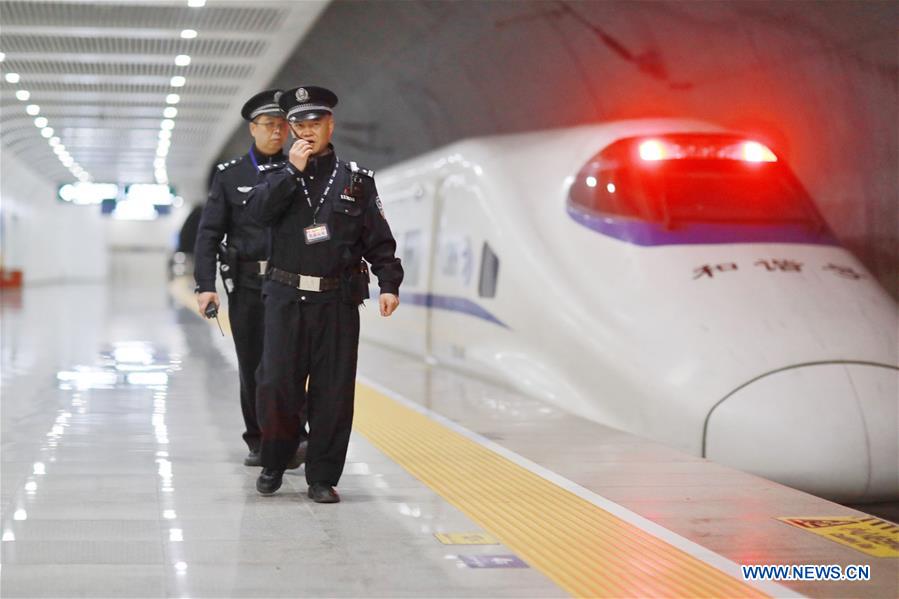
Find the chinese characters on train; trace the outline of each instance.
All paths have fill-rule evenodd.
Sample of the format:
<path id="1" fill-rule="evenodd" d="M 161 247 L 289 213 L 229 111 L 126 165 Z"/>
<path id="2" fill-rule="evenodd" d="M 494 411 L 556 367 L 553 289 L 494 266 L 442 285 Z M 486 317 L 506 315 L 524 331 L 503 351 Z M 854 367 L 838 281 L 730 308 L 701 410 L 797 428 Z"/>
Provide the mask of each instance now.
<path id="1" fill-rule="evenodd" d="M 786 272 L 801 273 L 806 264 L 794 260 L 784 259 L 758 259 L 752 263 L 752 268 L 760 268 L 770 272 Z M 701 265 L 693 270 L 693 280 L 704 278 L 713 278 L 727 272 L 740 270 L 737 262 L 723 262 L 725 263 Z M 859 272 L 854 267 L 829 263 L 821 267 L 821 270 L 845 279 L 858 280 L 866 276 Z"/>

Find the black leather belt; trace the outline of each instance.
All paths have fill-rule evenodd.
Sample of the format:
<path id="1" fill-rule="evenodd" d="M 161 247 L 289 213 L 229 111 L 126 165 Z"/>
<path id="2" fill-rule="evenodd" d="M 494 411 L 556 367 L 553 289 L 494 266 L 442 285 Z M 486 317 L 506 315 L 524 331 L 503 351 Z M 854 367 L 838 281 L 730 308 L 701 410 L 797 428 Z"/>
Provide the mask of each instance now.
<path id="1" fill-rule="evenodd" d="M 284 271 L 273 267 L 269 270 L 268 277 L 272 280 L 298 289 L 304 291 L 318 292 L 334 290 L 340 288 L 340 278 L 335 277 L 331 278 L 312 276 L 300 275 Z"/>
<path id="2" fill-rule="evenodd" d="M 238 263 L 238 268 L 241 274 L 250 274 L 264 276 L 267 268 L 267 261 L 264 260 L 260 261 L 248 261 L 240 260 Z"/>

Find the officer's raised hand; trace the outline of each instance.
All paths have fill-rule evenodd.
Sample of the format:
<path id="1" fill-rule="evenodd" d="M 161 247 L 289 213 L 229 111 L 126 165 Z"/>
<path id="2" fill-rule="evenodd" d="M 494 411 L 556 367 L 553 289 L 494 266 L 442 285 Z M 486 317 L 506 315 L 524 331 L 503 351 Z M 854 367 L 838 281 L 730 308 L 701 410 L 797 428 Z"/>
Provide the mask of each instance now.
<path id="1" fill-rule="evenodd" d="M 388 317 L 395 311 L 399 304 L 399 299 L 396 295 L 389 293 L 381 293 L 379 297 L 380 313 L 382 317 Z"/>
<path id="2" fill-rule="evenodd" d="M 217 310 L 220 306 L 220 301 L 216 292 L 201 292 L 196 295 L 199 310 L 199 314 L 204 317 L 206 309 L 211 302 L 215 304 Z"/>
<path id="3" fill-rule="evenodd" d="M 303 139 L 297 139 L 292 145 L 289 151 L 289 161 L 295 168 L 301 172 L 305 170 L 308 160 L 311 155 L 314 148 L 313 144 Z"/>

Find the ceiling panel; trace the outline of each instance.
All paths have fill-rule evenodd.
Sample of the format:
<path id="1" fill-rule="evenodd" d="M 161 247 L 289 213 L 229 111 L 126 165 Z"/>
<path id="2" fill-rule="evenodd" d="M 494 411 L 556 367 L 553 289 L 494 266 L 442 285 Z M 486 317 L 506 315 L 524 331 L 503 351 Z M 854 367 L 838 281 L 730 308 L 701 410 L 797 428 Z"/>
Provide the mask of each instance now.
<path id="1" fill-rule="evenodd" d="M 186 0 L 104 0 L 91 2 L 0 0 L 3 27 L 0 48 L 4 54 L 0 84 L 0 135 L 4 150 L 16 153 L 41 173 L 61 183 L 80 177 L 122 183 L 168 181 L 195 197 L 204 197 L 208 169 L 227 138 L 241 122 L 238 109 L 248 97 L 264 88 L 328 2 L 324 1 L 258 0 L 251 2 L 209 0 L 203 8 L 188 7 Z M 53 148 L 62 145 L 75 164 L 65 167 Z M 48 120 L 48 129 L 41 131 L 35 124 L 35 116 Z M 177 55 L 189 55 L 189 65 L 175 65 Z M 196 30 L 197 37 L 187 40 L 180 35 L 186 29 Z M 39 115 L 27 114 L 26 106 L 39 105 Z M 175 76 L 184 78 L 183 86 L 173 86 Z M 170 94 L 177 94 L 177 103 L 169 104 Z M 164 110 L 175 113 L 168 123 Z M 165 169 L 157 169 L 159 159 L 164 159 Z M 5 78 L 15 72 L 20 80 Z M 171 126 L 171 136 L 162 131 Z"/>
<path id="2" fill-rule="evenodd" d="M 104 60 L 93 62 L 55 60 L 16 59 L 7 59 L 6 70 L 22 73 L 27 72 L 36 75 L 57 75 L 97 77 L 154 77 L 168 80 L 172 75 L 172 60 L 141 63 L 122 61 L 113 62 Z M 178 69 L 178 74 L 187 77 L 237 79 L 249 76 L 253 70 L 252 64 L 230 64 L 193 62 L 192 64 Z"/>
<path id="3" fill-rule="evenodd" d="M 94 27 L 100 25 L 105 28 L 126 27 L 173 29 L 190 27 L 197 30 L 218 31 L 230 31 L 235 30 L 262 33 L 276 32 L 286 16 L 285 8 L 271 7 L 260 7 L 266 3 L 248 2 L 241 6 L 237 3 L 210 2 L 201 9 L 190 8 L 183 2 L 154 5 L 143 5 L 133 2 L 111 3 L 37 2 L 6 1 L 0 3 L 5 27 L 24 26 Z"/>
<path id="4" fill-rule="evenodd" d="M 189 40 L 181 39 L 177 30 L 166 37 L 154 38 L 143 38 L 107 36 L 100 37 L 76 36 L 62 34 L 56 35 L 37 35 L 26 33 L 10 33 L 4 23 L 3 50 L 12 59 L 17 53 L 32 58 L 47 54 L 108 55 L 117 56 L 119 60 L 133 55 L 173 57 L 179 54 L 188 53 L 192 56 L 206 57 L 211 56 L 242 58 L 251 58 L 260 56 L 266 50 L 267 42 L 256 39 L 243 39 L 209 38 L 207 33 L 203 38 Z"/>

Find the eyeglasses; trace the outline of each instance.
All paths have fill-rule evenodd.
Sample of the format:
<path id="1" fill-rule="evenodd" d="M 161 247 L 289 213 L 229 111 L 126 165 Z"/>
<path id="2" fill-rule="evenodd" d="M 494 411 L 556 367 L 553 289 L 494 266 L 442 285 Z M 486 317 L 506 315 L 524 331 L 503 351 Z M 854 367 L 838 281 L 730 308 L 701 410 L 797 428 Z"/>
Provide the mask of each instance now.
<path id="1" fill-rule="evenodd" d="M 282 119 L 283 120 L 272 120 L 260 122 L 261 121 L 254 121 L 254 124 L 270 132 L 284 127 L 286 125 L 286 121 Z"/>

